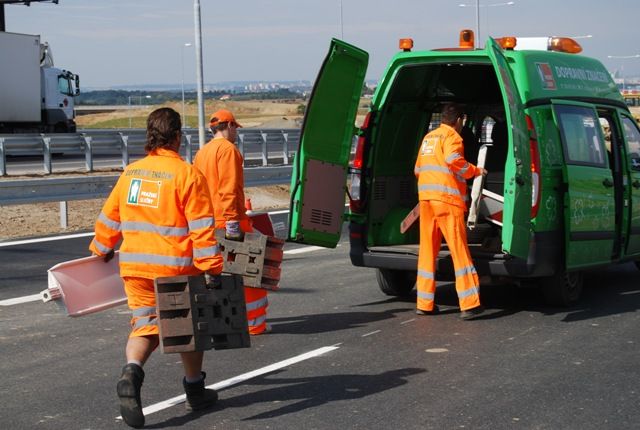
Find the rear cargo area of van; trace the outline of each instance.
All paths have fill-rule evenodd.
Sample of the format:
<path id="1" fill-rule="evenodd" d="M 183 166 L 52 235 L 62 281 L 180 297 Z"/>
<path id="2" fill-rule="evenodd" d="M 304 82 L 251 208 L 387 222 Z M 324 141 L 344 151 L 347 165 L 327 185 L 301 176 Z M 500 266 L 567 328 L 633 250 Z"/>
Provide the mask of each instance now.
<path id="1" fill-rule="evenodd" d="M 418 202 L 417 185 L 413 170 L 418 150 L 424 135 L 440 125 L 440 111 L 444 103 L 454 102 L 464 104 L 467 120 L 461 134 L 464 140 L 465 158 L 475 165 L 481 145 L 489 144 L 485 166 L 489 173 L 485 179 L 484 192 L 480 206 L 480 215 L 475 228 L 468 231 L 468 242 L 473 256 L 488 254 L 495 259 L 501 252 L 502 201 L 503 197 L 505 164 L 509 145 L 502 96 L 494 68 L 488 60 L 486 64 L 468 63 L 417 64 L 401 67 L 376 115 L 378 121 L 371 138 L 370 183 L 368 193 L 368 249 L 370 253 L 418 254 L 419 230 L 418 221 L 404 234 L 400 233 L 399 224 Z M 442 255 L 448 253 L 444 243 Z"/>

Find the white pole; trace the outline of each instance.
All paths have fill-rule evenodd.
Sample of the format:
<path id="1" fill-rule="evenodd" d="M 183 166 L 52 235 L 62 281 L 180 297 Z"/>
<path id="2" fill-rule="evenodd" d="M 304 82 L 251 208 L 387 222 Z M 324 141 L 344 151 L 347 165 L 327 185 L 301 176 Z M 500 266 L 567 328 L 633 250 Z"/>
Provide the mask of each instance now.
<path id="1" fill-rule="evenodd" d="M 342 0 L 340 0 L 340 24 L 341 36 L 341 40 L 344 40 L 343 25 L 343 4 Z"/>
<path id="2" fill-rule="evenodd" d="M 181 48 L 181 77 L 182 99 L 182 120 L 183 128 L 189 127 L 186 123 L 185 108 L 185 100 L 184 77 L 184 48 L 192 46 L 191 43 L 184 43 L 182 47 Z"/>
<path id="3" fill-rule="evenodd" d="M 128 99 L 128 104 L 129 122 L 129 128 L 132 128 L 132 124 L 131 109 L 131 97 L 129 94 Z"/>
<path id="4" fill-rule="evenodd" d="M 200 0 L 194 0 L 195 39 L 197 86 L 198 113 L 199 147 L 202 148 L 205 144 L 204 111 L 203 82 L 202 46 L 201 18 L 200 9 Z"/>
<path id="5" fill-rule="evenodd" d="M 480 0 L 476 0 L 476 34 L 477 32 L 476 39 L 476 46 L 479 50 L 480 46 L 480 37 L 481 39 L 480 30 Z"/>

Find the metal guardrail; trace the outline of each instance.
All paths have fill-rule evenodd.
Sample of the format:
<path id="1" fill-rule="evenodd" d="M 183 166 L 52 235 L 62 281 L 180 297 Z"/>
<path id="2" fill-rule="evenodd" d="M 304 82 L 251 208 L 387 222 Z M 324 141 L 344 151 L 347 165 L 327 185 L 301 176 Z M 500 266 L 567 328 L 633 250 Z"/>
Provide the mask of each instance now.
<path id="1" fill-rule="evenodd" d="M 83 154 L 85 158 L 85 171 L 93 172 L 94 155 L 120 155 L 123 169 L 129 162 L 131 156 L 144 155 L 144 147 L 146 140 L 146 131 L 142 129 L 102 130 L 85 129 L 73 134 L 28 134 L 20 135 L 8 134 L 0 135 L 0 176 L 7 176 L 7 157 L 25 155 L 42 156 L 44 173 L 49 174 L 53 173 L 52 162 L 52 154 Z M 275 161 L 286 166 L 299 147 L 300 129 L 271 129 L 243 128 L 238 130 L 238 147 L 245 160 L 245 165 L 256 165 L 266 166 Z M 197 144 L 198 130 L 193 128 L 183 129 L 183 143 L 180 154 L 190 163 L 199 148 Z"/>
<path id="2" fill-rule="evenodd" d="M 102 198 L 108 196 L 120 175 L 104 175 L 100 176 L 73 176 L 61 178 L 23 179 L 5 179 L 0 182 L 0 206 L 49 202 L 56 202 Z M 245 186 L 249 187 L 289 183 L 291 176 L 292 166 L 286 166 L 260 167 L 245 169 Z"/>

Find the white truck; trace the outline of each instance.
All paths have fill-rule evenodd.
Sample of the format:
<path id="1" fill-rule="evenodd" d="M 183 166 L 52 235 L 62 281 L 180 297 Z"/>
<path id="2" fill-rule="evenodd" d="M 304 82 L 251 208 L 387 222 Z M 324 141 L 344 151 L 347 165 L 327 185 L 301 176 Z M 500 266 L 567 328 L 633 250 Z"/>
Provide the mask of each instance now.
<path id="1" fill-rule="evenodd" d="M 50 48 L 47 43 L 41 43 L 40 36 L 4 32 L 0 32 L 0 134 L 15 133 L 72 133 L 76 131 L 74 104 L 74 97 L 80 93 L 79 76 L 71 72 L 53 67 L 53 59 Z"/>

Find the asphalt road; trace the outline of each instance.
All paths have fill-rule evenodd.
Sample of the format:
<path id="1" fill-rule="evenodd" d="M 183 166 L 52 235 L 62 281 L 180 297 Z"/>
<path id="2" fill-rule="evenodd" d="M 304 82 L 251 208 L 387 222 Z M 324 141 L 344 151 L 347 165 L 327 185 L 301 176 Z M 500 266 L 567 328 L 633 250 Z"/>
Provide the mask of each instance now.
<path id="1" fill-rule="evenodd" d="M 147 428 L 237 429 L 631 429 L 640 423 L 639 359 L 640 355 L 640 271 L 630 264 L 590 273 L 581 304 L 569 309 L 547 308 L 537 290 L 500 286 L 482 286 L 482 299 L 489 312 L 478 321 L 459 320 L 453 284 L 439 283 L 436 299 L 444 313 L 425 318 L 414 314 L 415 298 L 397 299 L 384 296 L 377 287 L 373 270 L 352 267 L 348 259 L 348 244 L 343 241 L 337 249 L 327 250 L 287 244 L 280 292 L 270 294 L 269 320 L 274 332 L 252 338 L 252 348 L 205 353 L 207 384 L 225 383 L 217 406 L 207 412 L 187 414 L 182 404 L 170 406 L 163 402 L 182 393 L 179 357 L 156 352 L 145 367 L 146 377 L 142 395 L 144 406 L 157 405 L 157 411 L 147 416 Z M 6 300 L 35 294 L 46 287 L 46 269 L 58 262 L 87 255 L 88 237 L 0 247 L 0 355 L 2 372 L 0 422 L 5 429 L 109 429 L 127 428 L 120 420 L 114 387 L 124 360 L 123 350 L 128 330 L 129 311 L 124 306 L 72 320 L 59 312 L 55 303 L 30 302 L 6 306 Z M 254 371 L 258 375 L 230 385 L 229 379 Z"/>

